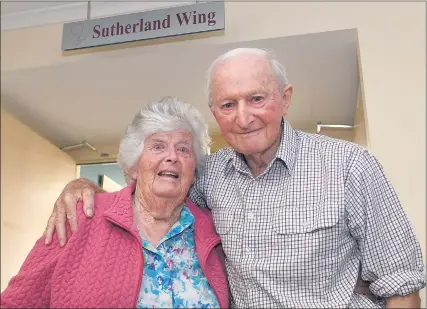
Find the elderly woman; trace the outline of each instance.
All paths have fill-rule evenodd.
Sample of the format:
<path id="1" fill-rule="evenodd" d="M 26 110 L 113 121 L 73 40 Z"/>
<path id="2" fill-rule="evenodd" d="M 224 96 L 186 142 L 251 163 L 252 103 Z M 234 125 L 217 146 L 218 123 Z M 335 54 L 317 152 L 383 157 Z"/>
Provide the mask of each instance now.
<path id="1" fill-rule="evenodd" d="M 199 114 L 192 106 L 170 97 L 142 107 L 128 127 L 119 149 L 118 161 L 130 185 L 119 192 L 97 194 L 95 198 L 97 213 L 90 220 L 83 214 L 81 202 L 78 208 L 79 228 L 73 235 L 68 225 L 69 242 L 66 247 L 60 248 L 56 235 L 52 246 L 44 246 L 43 237 L 39 239 L 16 276 L 12 278 L 7 289 L 1 294 L 1 307 L 58 307 L 171 308 L 207 308 L 218 307 L 225 308 L 229 306 L 228 288 L 219 237 L 216 233 L 209 213 L 197 207 L 186 198 L 197 171 L 201 167 L 210 142 L 206 127 Z"/>

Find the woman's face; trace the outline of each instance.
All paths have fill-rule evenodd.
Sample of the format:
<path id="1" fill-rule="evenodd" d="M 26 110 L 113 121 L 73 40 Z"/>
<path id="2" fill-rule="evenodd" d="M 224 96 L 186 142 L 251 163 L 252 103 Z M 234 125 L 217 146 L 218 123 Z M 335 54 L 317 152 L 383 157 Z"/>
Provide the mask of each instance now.
<path id="1" fill-rule="evenodd" d="M 137 181 L 138 194 L 147 205 L 143 205 L 149 208 L 152 215 L 159 218 L 170 215 L 174 207 L 170 209 L 164 209 L 164 201 L 167 200 L 169 205 L 179 206 L 185 199 L 190 188 L 194 181 L 196 163 L 196 159 L 193 147 L 193 137 L 189 132 L 178 130 L 170 132 L 160 132 L 153 134 L 145 139 L 143 151 L 139 159 L 137 169 L 134 175 Z M 159 209 L 155 206 L 158 205 Z"/>

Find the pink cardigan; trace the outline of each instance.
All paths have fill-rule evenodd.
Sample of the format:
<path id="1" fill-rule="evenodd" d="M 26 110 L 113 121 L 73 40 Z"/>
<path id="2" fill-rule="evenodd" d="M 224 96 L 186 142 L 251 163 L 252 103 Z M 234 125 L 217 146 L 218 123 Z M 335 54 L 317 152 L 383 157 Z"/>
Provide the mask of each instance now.
<path id="1" fill-rule="evenodd" d="M 48 307 L 59 308 L 68 307 L 77 308 L 81 307 L 102 308 L 135 308 L 143 275 L 143 257 L 140 237 L 136 226 L 133 221 L 133 214 L 131 204 L 131 197 L 134 187 L 130 186 L 118 192 L 97 194 L 95 198 L 96 214 L 90 220 L 84 216 L 81 202 L 77 207 L 79 227 L 73 235 L 67 225 L 68 243 L 62 249 L 55 234 L 52 244 L 45 246 L 43 237 L 38 240 L 26 259 L 18 274 L 11 279 L 7 288 L 1 295 L 1 308 L 12 307 Z M 187 201 L 187 205 L 195 218 L 195 236 L 196 250 L 202 269 L 215 293 L 221 308 L 227 308 L 229 304 L 228 286 L 219 236 L 215 232 L 213 222 L 209 211 L 197 207 L 191 201 Z"/>

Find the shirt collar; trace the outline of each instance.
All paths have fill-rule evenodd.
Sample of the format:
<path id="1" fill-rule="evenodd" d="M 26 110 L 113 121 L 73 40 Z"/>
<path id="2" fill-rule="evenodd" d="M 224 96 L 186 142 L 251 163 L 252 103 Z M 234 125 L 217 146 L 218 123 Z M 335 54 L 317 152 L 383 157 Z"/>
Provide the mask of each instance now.
<path id="1" fill-rule="evenodd" d="M 290 173 L 292 172 L 295 164 L 298 148 L 298 144 L 297 135 L 295 131 L 289 123 L 284 119 L 282 119 L 281 126 L 281 141 L 275 157 L 273 160 L 273 163 L 276 159 L 280 159 L 286 166 Z M 246 173 L 250 173 L 249 169 L 246 163 L 242 154 L 232 149 L 231 150 L 226 166 L 226 171 L 231 170 L 232 165 L 238 170 L 242 171 Z"/>
<path id="2" fill-rule="evenodd" d="M 194 225 L 195 219 L 193 215 L 190 211 L 187 205 L 185 204 L 181 212 L 180 217 L 178 221 L 180 226 L 184 227 L 183 228 L 183 229 L 187 228 L 194 229 Z"/>
<path id="3" fill-rule="evenodd" d="M 193 230 L 194 228 L 194 224 L 195 220 L 194 217 L 186 205 L 185 204 L 181 211 L 180 216 L 177 222 L 172 226 L 168 232 L 163 238 L 162 240 L 165 240 L 173 237 L 187 229 Z"/>
<path id="4" fill-rule="evenodd" d="M 283 119 L 281 125 L 282 129 L 281 140 L 278 150 L 276 154 L 276 158 L 278 158 L 283 161 L 290 172 L 293 170 L 295 164 L 298 151 L 298 142 L 297 135 L 295 131 L 292 127 L 287 121 Z"/>

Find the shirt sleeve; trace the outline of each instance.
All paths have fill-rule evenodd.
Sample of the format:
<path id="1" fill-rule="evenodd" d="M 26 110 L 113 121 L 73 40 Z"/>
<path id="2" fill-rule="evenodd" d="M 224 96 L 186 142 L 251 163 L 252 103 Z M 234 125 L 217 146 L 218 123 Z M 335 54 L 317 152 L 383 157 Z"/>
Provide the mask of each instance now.
<path id="1" fill-rule="evenodd" d="M 202 208 L 206 208 L 208 207 L 206 201 L 205 196 L 203 193 L 203 188 L 201 184 L 201 182 L 199 178 L 196 178 L 196 179 L 193 185 L 190 189 L 189 198 L 193 203 Z"/>
<path id="2" fill-rule="evenodd" d="M 358 245 L 361 263 L 361 275 L 363 280 L 371 282 L 370 287 L 371 292 L 380 297 L 387 298 L 398 295 L 403 296 L 421 290 L 426 284 L 421 249 L 409 220 L 402 207 L 394 189 L 384 173 L 383 168 L 374 156 L 367 151 L 362 151 L 355 155 L 346 183 L 346 198 L 348 217 L 348 225 L 351 233 Z"/>
<path id="3" fill-rule="evenodd" d="M 208 208 L 208 207 L 205 195 L 207 182 L 208 176 L 207 178 L 208 173 L 207 172 L 209 164 L 208 160 L 207 159 L 204 163 L 203 167 L 196 173 L 195 181 L 191 188 L 190 189 L 189 193 L 188 198 L 199 207 L 202 208 Z"/>

